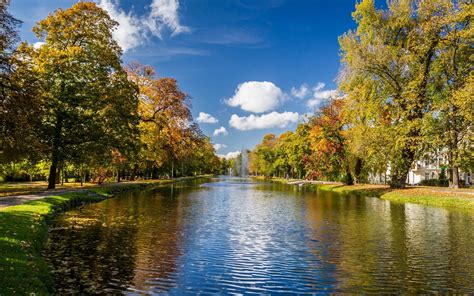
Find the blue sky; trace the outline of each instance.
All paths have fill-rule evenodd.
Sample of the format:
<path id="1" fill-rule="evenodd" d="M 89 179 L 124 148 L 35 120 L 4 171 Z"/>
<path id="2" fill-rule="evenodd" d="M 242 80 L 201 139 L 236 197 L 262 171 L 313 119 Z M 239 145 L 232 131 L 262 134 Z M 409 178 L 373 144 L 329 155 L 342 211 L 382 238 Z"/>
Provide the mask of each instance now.
<path id="1" fill-rule="evenodd" d="M 154 66 L 159 76 L 176 78 L 182 89 L 192 97 L 192 111 L 195 119 L 201 118 L 200 127 L 219 146 L 218 154 L 224 154 L 239 150 L 243 147 L 252 148 L 269 132 L 279 134 L 289 129 L 293 129 L 304 114 L 314 112 L 326 99 L 337 95 L 335 81 L 340 67 L 338 37 L 348 30 L 355 27 L 351 14 L 355 7 L 355 0 L 208 0 L 96 0 L 98 4 L 109 12 L 121 24 L 115 36 L 125 50 L 123 58 L 124 63 L 135 61 Z M 30 31 L 35 23 L 57 8 L 67 8 L 77 1 L 63 0 L 13 0 L 9 11 L 23 22 L 20 32 L 22 39 L 32 43 L 39 42 Z M 228 131 L 214 136 L 215 129 Z M 211 116 L 199 116 L 201 111 Z"/>

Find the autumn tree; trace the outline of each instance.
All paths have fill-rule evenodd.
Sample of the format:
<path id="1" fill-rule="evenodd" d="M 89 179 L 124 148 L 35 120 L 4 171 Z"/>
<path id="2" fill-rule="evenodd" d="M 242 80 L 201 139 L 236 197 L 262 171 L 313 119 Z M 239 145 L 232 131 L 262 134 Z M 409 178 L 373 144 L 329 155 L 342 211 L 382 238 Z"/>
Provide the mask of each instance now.
<path id="1" fill-rule="evenodd" d="M 259 143 L 251 153 L 249 159 L 250 165 L 248 166 L 252 169 L 251 173 L 268 177 L 275 175 L 276 171 L 275 169 L 276 151 L 276 146 L 278 142 L 278 139 L 275 134 L 266 134 L 261 143 Z"/>
<path id="2" fill-rule="evenodd" d="M 38 156 L 39 148 L 39 143 L 35 134 L 41 116 L 40 99 L 38 95 L 38 82 L 29 59 L 29 49 L 22 45 L 15 51 L 15 44 L 18 40 L 18 38 L 16 30 L 20 23 L 9 14 L 7 10 L 7 6 L 0 4 L 0 163 L 19 161 L 28 156 L 31 158 Z"/>
<path id="3" fill-rule="evenodd" d="M 386 110 L 390 123 L 386 131 L 392 133 L 394 143 L 390 152 L 391 187 L 404 187 L 408 172 L 413 162 L 420 152 L 423 139 L 422 125 L 426 116 L 431 110 L 433 99 L 429 94 L 433 73 L 434 62 L 438 56 L 437 52 L 443 37 L 444 18 L 451 14 L 452 2 L 444 0 L 423 1 L 403 0 L 389 2 L 388 9 L 376 9 L 374 0 L 364 0 L 356 5 L 356 11 L 352 14 L 358 26 L 355 31 L 350 31 L 340 38 L 343 68 L 341 75 L 341 80 L 345 85 L 341 87 L 349 94 L 356 86 L 358 81 L 369 78 L 376 86 L 376 97 L 381 107 Z"/>
<path id="4" fill-rule="evenodd" d="M 145 164 L 145 171 L 151 171 L 153 179 L 162 168 L 167 168 L 171 177 L 176 176 L 176 171 L 181 175 L 213 171 L 219 161 L 215 156 L 215 152 L 209 140 L 202 133 L 198 125 L 193 121 L 190 109 L 191 105 L 189 96 L 181 90 L 176 80 L 171 78 L 159 78 L 152 67 L 134 62 L 127 69 L 130 80 L 138 84 L 140 97 L 139 108 L 141 143 L 142 150 L 135 169 L 139 168 L 139 163 Z"/>
<path id="5" fill-rule="evenodd" d="M 118 149 L 123 155 L 132 148 L 136 131 L 137 91 L 135 85 L 128 80 L 126 72 L 121 67 L 121 49 L 112 36 L 112 32 L 118 25 L 106 12 L 90 2 L 79 2 L 67 10 L 59 9 L 38 23 L 33 29 L 38 38 L 44 38 L 45 43 L 32 57 L 34 65 L 42 83 L 41 89 L 46 113 L 43 123 L 42 136 L 49 149 L 51 164 L 47 188 L 54 188 L 58 166 L 62 162 L 73 159 L 80 159 L 87 155 L 92 155 L 95 162 L 110 160 L 112 149 Z"/>
<path id="6" fill-rule="evenodd" d="M 286 147 L 286 154 L 288 158 L 288 162 L 293 172 L 293 177 L 300 179 L 304 177 L 306 172 L 304 162 L 305 156 L 310 155 L 309 146 L 307 142 L 308 137 L 309 125 L 306 123 L 300 123 L 297 127 L 295 132 L 291 134 L 290 138 L 288 139 L 288 143 Z"/>
<path id="7" fill-rule="evenodd" d="M 428 134 L 427 146 L 436 149 L 435 153 L 445 152 L 450 170 L 450 185 L 455 188 L 459 187 L 459 168 L 469 171 L 474 169 L 473 146 L 474 128 L 473 124 L 474 92 L 474 72 L 472 63 L 474 36 L 474 29 L 472 25 L 472 19 L 474 15 L 474 5 L 462 2 L 456 5 L 451 3 L 448 15 L 443 16 L 442 38 L 439 43 L 436 60 L 434 62 L 434 79 L 430 94 L 433 98 L 433 105 L 432 112 L 426 123 Z"/>
<path id="8" fill-rule="evenodd" d="M 308 142 L 310 149 L 310 153 L 306 159 L 306 164 L 310 178 L 320 179 L 337 180 L 343 178 L 344 182 L 350 185 L 353 183 L 349 163 L 349 158 L 347 148 L 346 139 L 344 133 L 344 116 L 343 112 L 344 99 L 334 99 L 328 105 L 323 107 L 309 122 L 310 128 L 308 138 Z"/>

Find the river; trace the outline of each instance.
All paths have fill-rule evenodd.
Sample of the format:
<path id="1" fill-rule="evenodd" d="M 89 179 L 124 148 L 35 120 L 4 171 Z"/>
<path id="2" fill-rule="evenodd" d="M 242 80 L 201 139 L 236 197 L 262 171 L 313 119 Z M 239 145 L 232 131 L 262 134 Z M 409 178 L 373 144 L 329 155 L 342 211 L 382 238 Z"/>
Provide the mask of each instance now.
<path id="1" fill-rule="evenodd" d="M 114 198 L 65 213 L 56 219 L 50 231 L 44 254 L 51 268 L 56 293 L 87 293 L 170 294 L 174 295 L 204 293 L 270 294 L 343 292 L 362 293 L 400 293 L 443 292 L 474 293 L 474 214 L 412 204 L 397 204 L 373 197 L 358 197 L 328 192 L 308 192 L 295 186 L 224 177 L 178 184 L 151 190 L 125 192 Z"/>

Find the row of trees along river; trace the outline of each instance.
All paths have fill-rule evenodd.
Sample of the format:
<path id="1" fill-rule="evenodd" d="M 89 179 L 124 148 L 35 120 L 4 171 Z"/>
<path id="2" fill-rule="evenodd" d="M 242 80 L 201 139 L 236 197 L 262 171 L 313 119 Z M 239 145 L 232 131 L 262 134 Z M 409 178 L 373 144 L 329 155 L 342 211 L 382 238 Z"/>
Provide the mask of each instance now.
<path id="1" fill-rule="evenodd" d="M 473 126 L 474 101 L 473 46 L 474 30 L 472 25 L 474 6 L 468 2 L 440 0 L 422 1 L 390 1 L 387 9 L 376 9 L 374 0 L 364 0 L 357 4 L 353 15 L 358 27 L 339 37 L 342 65 L 338 80 L 341 95 L 327 103 L 318 113 L 306 122 L 299 125 L 295 132 L 287 132 L 278 137 L 272 134 L 266 135 L 261 143 L 250 153 L 250 172 L 254 174 L 273 176 L 307 177 L 326 180 L 343 180 L 348 183 L 366 182 L 369 175 L 384 174 L 390 170 L 390 183 L 392 187 L 404 187 L 408 172 L 416 160 L 441 156 L 449 173 L 451 186 L 459 187 L 459 170 L 474 171 Z"/>
<path id="2" fill-rule="evenodd" d="M 61 174 L 67 181 L 67 175 L 100 182 L 114 173 L 119 182 L 125 175 L 132 181 L 138 176 L 146 178 L 169 177 L 208 173 L 216 173 L 220 167 L 220 162 L 208 138 L 204 136 L 192 119 L 189 96 L 180 90 L 176 80 L 169 78 L 157 78 L 153 68 L 136 63 L 123 67 L 121 59 L 122 50 L 112 36 L 112 32 L 118 25 L 106 12 L 91 2 L 79 2 L 67 10 L 58 9 L 32 28 L 38 38 L 44 39 L 44 44 L 37 48 L 25 42 L 20 42 L 16 30 L 21 23 L 8 13 L 6 5 L 0 5 L 0 52 L 1 84 L 0 119 L 1 124 L 0 149 L 0 165 L 4 175 L 20 180 L 25 177 L 18 173 L 18 168 L 28 171 L 28 178 L 44 179 L 48 175 L 48 188 L 55 188 Z"/>

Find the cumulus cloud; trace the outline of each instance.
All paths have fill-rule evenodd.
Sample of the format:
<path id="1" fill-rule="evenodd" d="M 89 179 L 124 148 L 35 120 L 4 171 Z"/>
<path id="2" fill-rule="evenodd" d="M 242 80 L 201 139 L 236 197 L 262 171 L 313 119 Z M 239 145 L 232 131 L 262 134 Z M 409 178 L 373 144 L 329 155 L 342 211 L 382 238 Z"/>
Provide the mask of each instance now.
<path id="1" fill-rule="evenodd" d="M 291 90 L 291 95 L 296 98 L 300 99 L 304 99 L 309 98 L 306 102 L 307 107 L 311 109 L 316 109 L 320 107 L 327 101 L 332 98 L 336 98 L 339 94 L 339 91 L 336 89 L 325 89 L 326 85 L 322 82 L 318 82 L 315 86 L 311 88 L 305 83 L 298 88 L 294 87 Z"/>
<path id="2" fill-rule="evenodd" d="M 165 28 L 169 28 L 174 36 L 175 35 L 186 32 L 189 32 L 189 28 L 180 24 L 178 13 L 179 5 L 179 0 L 153 0 L 151 6 L 151 12 L 148 18 L 145 23 L 152 33 L 161 38 L 161 33 Z"/>
<path id="3" fill-rule="evenodd" d="M 34 48 L 37 49 L 38 49 L 46 43 L 44 42 L 35 42 L 33 45 Z"/>
<path id="4" fill-rule="evenodd" d="M 238 107 L 246 111 L 260 113 L 272 110 L 279 106 L 279 105 L 285 96 L 281 89 L 271 82 L 263 81 L 264 82 L 255 81 L 243 82 L 238 86 L 233 97 L 229 98 L 226 102 L 229 106 Z"/>
<path id="5" fill-rule="evenodd" d="M 178 13 L 179 5 L 179 0 L 153 0 L 150 6 L 150 11 L 148 15 L 142 16 L 137 16 L 130 12 L 126 12 L 119 7 L 119 0 L 98 0 L 98 6 L 107 11 L 111 17 L 119 23 L 118 27 L 113 33 L 114 38 L 122 48 L 125 51 L 139 46 L 152 35 L 162 38 L 162 32 L 168 28 L 171 32 L 173 36 L 184 32 L 188 32 L 190 28 L 180 25 Z"/>
<path id="6" fill-rule="evenodd" d="M 217 151 L 223 148 L 227 148 L 227 145 L 218 143 L 217 143 L 213 145 L 214 149 Z"/>
<path id="7" fill-rule="evenodd" d="M 228 132 L 225 127 L 221 126 L 220 128 L 214 130 L 213 135 L 216 136 L 222 135 L 224 136 L 228 135 Z"/>
<path id="8" fill-rule="evenodd" d="M 303 99 L 310 95 L 311 93 L 311 91 L 308 85 L 305 83 L 306 84 L 302 84 L 299 88 L 292 87 L 291 92 L 292 96 L 297 98 L 299 99 Z"/>
<path id="9" fill-rule="evenodd" d="M 111 0 L 99 0 L 97 5 L 109 13 L 110 17 L 119 23 L 119 25 L 113 33 L 114 38 L 122 48 L 125 51 L 140 45 L 145 37 L 145 32 L 143 31 L 143 27 L 142 20 L 138 17 L 133 15 L 131 12 L 127 13 L 120 8 L 118 2 L 114 2 Z"/>
<path id="10" fill-rule="evenodd" d="M 322 88 L 316 89 L 314 90 L 313 97 L 307 101 L 307 106 L 312 109 L 318 108 L 326 102 L 332 98 L 336 98 L 340 92 L 336 89 L 324 90 L 324 85 Z"/>
<path id="11" fill-rule="evenodd" d="M 219 121 L 216 118 L 209 114 L 202 112 L 200 112 L 198 118 L 196 120 L 197 122 L 202 123 L 216 123 Z"/>
<path id="12" fill-rule="evenodd" d="M 238 157 L 241 153 L 240 151 L 232 151 L 234 152 L 230 152 L 226 154 L 218 154 L 218 155 L 220 158 L 231 159 Z"/>
<path id="13" fill-rule="evenodd" d="M 229 125 L 239 130 L 251 130 L 255 129 L 278 128 L 283 128 L 289 125 L 289 124 L 298 122 L 300 117 L 298 113 L 294 112 L 285 112 L 282 113 L 274 112 L 258 116 L 254 115 L 240 117 L 234 113 L 229 120 Z"/>

